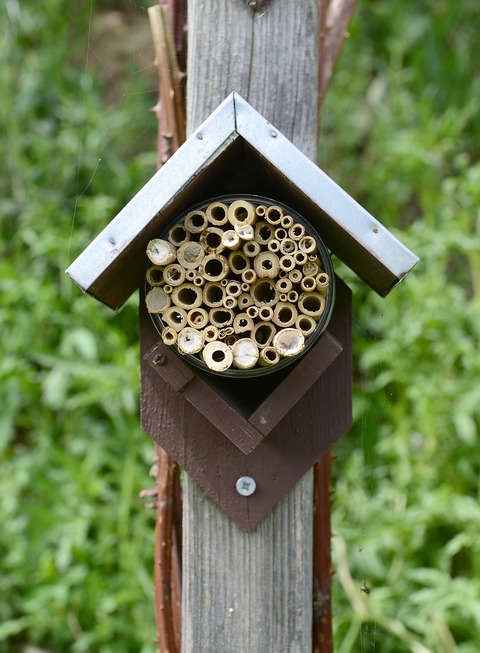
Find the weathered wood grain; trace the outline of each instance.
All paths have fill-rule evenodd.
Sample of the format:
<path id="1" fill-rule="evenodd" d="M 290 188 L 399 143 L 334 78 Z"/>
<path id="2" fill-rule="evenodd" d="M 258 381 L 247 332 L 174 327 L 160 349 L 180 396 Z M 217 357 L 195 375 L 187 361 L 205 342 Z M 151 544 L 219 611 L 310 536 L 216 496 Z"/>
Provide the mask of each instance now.
<path id="1" fill-rule="evenodd" d="M 182 653 L 233 653 L 239 651 L 274 653 L 305 653 L 311 649 L 312 601 L 312 473 L 308 472 L 289 495 L 265 518 L 253 533 L 245 534 L 187 477 L 184 483 L 183 625 Z M 241 0 L 190 0 L 188 9 L 189 21 L 189 49 L 187 99 L 187 130 L 190 134 L 231 91 L 237 91 L 312 159 L 316 154 L 317 108 L 318 0 L 270 0 L 256 13 Z"/>

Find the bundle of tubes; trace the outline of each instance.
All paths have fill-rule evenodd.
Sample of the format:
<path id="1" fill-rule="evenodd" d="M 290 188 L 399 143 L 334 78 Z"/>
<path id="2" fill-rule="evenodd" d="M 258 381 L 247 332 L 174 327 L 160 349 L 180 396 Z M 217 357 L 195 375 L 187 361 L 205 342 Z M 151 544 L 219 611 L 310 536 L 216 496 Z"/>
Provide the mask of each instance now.
<path id="1" fill-rule="evenodd" d="M 159 315 L 163 325 L 162 338 L 165 345 L 176 345 L 180 353 L 198 356 L 211 371 L 222 372 L 232 367 L 242 370 L 248 370 L 258 366 L 275 366 L 283 359 L 297 356 L 304 350 L 306 341 L 313 333 L 325 309 L 330 280 L 317 253 L 316 239 L 307 233 L 305 227 L 277 205 L 239 199 L 231 202 L 212 201 L 204 210 L 193 210 L 170 228 L 165 239 L 155 238 L 148 243 L 147 256 L 152 265 L 147 270 L 148 291 L 145 299 L 148 311 Z"/>

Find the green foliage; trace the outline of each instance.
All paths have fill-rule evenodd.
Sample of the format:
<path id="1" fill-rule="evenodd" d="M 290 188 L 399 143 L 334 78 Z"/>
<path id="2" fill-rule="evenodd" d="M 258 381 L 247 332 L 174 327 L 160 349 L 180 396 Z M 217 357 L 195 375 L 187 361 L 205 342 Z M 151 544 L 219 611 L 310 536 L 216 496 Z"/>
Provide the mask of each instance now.
<path id="1" fill-rule="evenodd" d="M 68 264 L 144 183 L 155 167 L 155 122 L 147 109 L 155 103 L 134 63 L 142 45 L 122 58 L 120 79 L 107 55 L 113 46 L 101 30 L 106 18 L 127 21 L 126 35 L 142 15 L 144 3 L 123 3 L 133 14 L 105 13 L 92 2 L 8 0 L 1 6 L 0 129 L 3 169 L 0 179 L 0 594 L 0 653 L 30 653 L 34 650 L 113 653 L 154 650 L 152 559 L 153 519 L 140 505 L 137 492 L 147 484 L 153 446 L 138 425 L 138 354 L 135 299 L 118 315 L 81 295 L 63 272 Z M 480 80 L 474 69 L 480 13 L 477 1 L 361 0 L 322 117 L 320 164 L 422 259 L 403 285 L 381 300 L 339 263 L 338 268 L 354 290 L 355 350 L 354 427 L 337 445 L 334 520 L 336 650 L 340 653 L 375 649 L 385 653 L 474 653 L 480 649 L 479 377 L 480 229 Z M 364 582 L 373 588 L 368 596 L 359 589 Z"/>
<path id="2" fill-rule="evenodd" d="M 140 77 L 126 70 L 124 98 L 115 106 L 108 106 L 101 95 L 102 84 L 95 66 L 94 15 L 82 4 L 51 0 L 40 3 L 7 1 L 0 10 L 2 30 L 0 80 L 0 139 L 4 165 L 0 181 L 0 465 L 0 652 L 37 650 L 106 653 L 154 650 L 153 590 L 152 573 L 153 519 L 138 499 L 139 490 L 149 483 L 148 472 L 153 456 L 152 445 L 138 425 L 138 360 L 136 299 L 118 315 L 81 295 L 64 273 L 66 266 L 149 177 L 155 166 L 155 122 L 148 110 L 153 101 Z"/>
<path id="3" fill-rule="evenodd" d="M 404 283 L 385 299 L 373 295 L 356 279 L 350 278 L 355 292 L 355 382 L 353 431 L 336 446 L 337 459 L 333 523 L 338 540 L 335 548 L 338 571 L 335 588 L 336 645 L 339 653 L 370 650 L 373 645 L 383 653 L 418 651 L 472 653 L 480 649 L 480 530 L 479 489 L 480 359 L 477 352 L 480 338 L 480 248 L 479 81 L 472 71 L 480 12 L 476 2 L 380 3 L 361 1 L 326 108 L 328 123 L 324 128 L 330 172 L 422 259 Z M 364 581 L 373 588 L 369 596 L 359 590 Z M 354 589 L 348 584 L 353 575 Z"/>

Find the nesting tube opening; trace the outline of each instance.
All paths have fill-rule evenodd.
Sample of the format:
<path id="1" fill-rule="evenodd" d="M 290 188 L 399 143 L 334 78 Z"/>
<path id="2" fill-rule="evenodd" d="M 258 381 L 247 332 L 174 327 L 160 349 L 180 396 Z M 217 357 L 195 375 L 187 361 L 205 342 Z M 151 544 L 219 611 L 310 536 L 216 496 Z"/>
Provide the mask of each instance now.
<path id="1" fill-rule="evenodd" d="M 214 198 L 192 207 L 179 216 L 165 231 L 149 242 L 146 253 L 146 301 L 151 317 L 165 344 L 173 347 L 191 364 L 207 371 L 224 376 L 248 378 L 272 373 L 294 362 L 312 346 L 327 326 L 334 304 L 334 274 L 329 254 L 319 236 L 307 221 L 294 210 L 272 199 L 249 195 L 234 195 Z"/>

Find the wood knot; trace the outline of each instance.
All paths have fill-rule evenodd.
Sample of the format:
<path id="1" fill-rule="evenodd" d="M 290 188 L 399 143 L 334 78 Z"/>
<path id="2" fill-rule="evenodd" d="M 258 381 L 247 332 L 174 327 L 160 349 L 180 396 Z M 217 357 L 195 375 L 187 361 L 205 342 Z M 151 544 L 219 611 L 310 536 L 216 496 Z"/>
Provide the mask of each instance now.
<path id="1" fill-rule="evenodd" d="M 267 0 L 245 0 L 246 5 L 250 7 L 254 10 L 257 11 L 265 4 Z"/>

